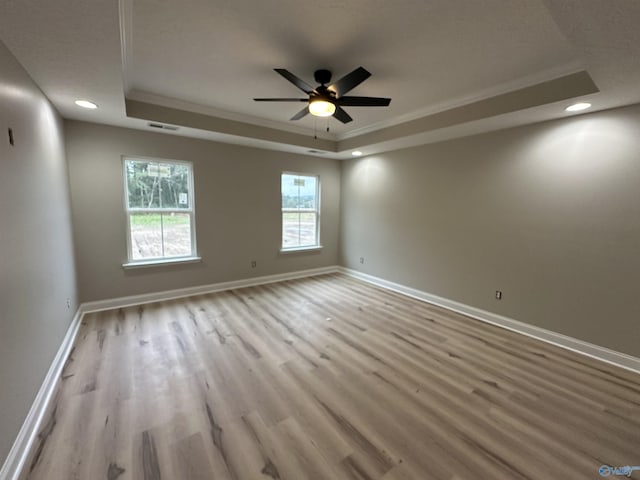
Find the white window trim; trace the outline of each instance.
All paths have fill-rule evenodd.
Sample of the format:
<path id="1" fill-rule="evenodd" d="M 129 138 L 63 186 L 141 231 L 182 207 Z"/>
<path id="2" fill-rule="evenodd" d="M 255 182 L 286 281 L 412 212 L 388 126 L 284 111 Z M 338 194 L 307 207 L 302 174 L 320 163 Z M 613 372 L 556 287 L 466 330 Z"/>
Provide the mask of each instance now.
<path id="1" fill-rule="evenodd" d="M 311 173 L 296 172 L 288 171 L 282 171 L 280 177 L 280 186 L 282 185 L 282 175 L 291 175 L 305 177 L 316 177 L 316 209 L 311 209 L 307 208 L 299 209 L 282 208 L 282 192 L 280 192 L 280 253 L 284 254 L 288 253 L 320 251 L 322 248 L 320 237 L 321 227 L 321 182 L 320 175 Z M 316 233 L 315 244 L 302 246 L 290 247 L 283 247 L 283 214 L 288 212 L 296 213 L 303 212 L 316 212 Z"/>
<path id="2" fill-rule="evenodd" d="M 201 257 L 197 254 L 194 191 L 194 176 L 195 176 L 193 163 L 188 161 L 142 156 L 122 156 L 122 170 L 124 185 L 124 204 L 126 227 L 127 255 L 127 261 L 122 265 L 125 269 L 168 265 L 175 264 L 192 263 L 201 261 Z M 189 209 L 176 209 L 158 208 L 154 209 L 136 208 L 129 208 L 128 203 L 128 185 L 125 165 L 127 161 L 146 161 L 150 162 L 180 164 L 188 166 L 190 170 L 188 199 Z M 190 217 L 191 251 L 190 255 L 163 257 L 158 257 L 141 259 L 137 260 L 132 258 L 131 225 L 130 214 L 137 212 L 180 213 L 188 213 Z"/>
<path id="3" fill-rule="evenodd" d="M 292 248 L 281 248 L 279 252 L 281 254 L 292 254 L 309 252 L 320 251 L 323 249 L 323 245 L 317 245 L 315 246 L 296 247 Z"/>
<path id="4" fill-rule="evenodd" d="M 146 268 L 149 267 L 166 266 L 175 264 L 179 264 L 198 263 L 203 259 L 197 255 L 192 257 L 169 257 L 160 259 L 148 260 L 144 260 L 132 262 L 127 262 L 122 265 L 124 269 Z"/>

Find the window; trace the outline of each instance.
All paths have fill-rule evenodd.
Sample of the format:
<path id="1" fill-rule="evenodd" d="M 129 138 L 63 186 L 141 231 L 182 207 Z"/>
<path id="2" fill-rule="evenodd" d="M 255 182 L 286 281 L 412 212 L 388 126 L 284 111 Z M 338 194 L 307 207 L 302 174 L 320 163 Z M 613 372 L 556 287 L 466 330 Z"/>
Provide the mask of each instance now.
<path id="1" fill-rule="evenodd" d="M 128 257 L 130 263 L 165 261 L 196 256 L 192 164 L 184 162 L 124 158 L 125 200 L 127 222 Z"/>
<path id="2" fill-rule="evenodd" d="M 319 231 L 320 217 L 319 200 L 320 184 L 319 177 L 290 173 L 283 173 L 281 179 L 282 211 L 282 250 L 292 250 L 319 247 Z"/>

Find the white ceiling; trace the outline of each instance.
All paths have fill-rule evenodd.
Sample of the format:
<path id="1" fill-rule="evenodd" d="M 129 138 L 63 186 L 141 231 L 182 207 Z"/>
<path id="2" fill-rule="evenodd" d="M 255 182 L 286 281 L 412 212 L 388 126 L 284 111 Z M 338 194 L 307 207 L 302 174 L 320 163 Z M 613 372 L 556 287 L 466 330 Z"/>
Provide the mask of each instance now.
<path id="1" fill-rule="evenodd" d="M 148 120 L 181 126 L 175 134 L 302 152 L 318 146 L 328 156 L 344 158 L 354 146 L 368 153 L 568 115 L 562 110 L 574 93 L 567 86 L 563 99 L 536 106 L 515 103 L 511 111 L 485 109 L 484 118 L 460 118 L 457 123 L 414 131 L 435 114 L 585 70 L 601 92 L 579 96 L 590 100 L 596 110 L 640 102 L 640 0 L 325 0 L 321 2 L 301 0 L 181 0 L 88 0 L 0 0 L 0 39 L 8 46 L 64 117 L 149 130 Z M 345 108 L 355 120 L 345 126 L 334 119 L 318 119 L 309 115 L 296 123 L 288 119 L 302 107 L 294 103 L 270 104 L 253 102 L 254 97 L 295 97 L 302 93 L 272 70 L 284 67 L 314 86 L 313 71 L 321 67 L 334 71 L 334 80 L 363 65 L 373 76 L 349 93 L 355 95 L 392 97 L 390 108 Z M 101 105 L 97 111 L 83 111 L 72 103 L 77 98 L 88 98 Z"/>

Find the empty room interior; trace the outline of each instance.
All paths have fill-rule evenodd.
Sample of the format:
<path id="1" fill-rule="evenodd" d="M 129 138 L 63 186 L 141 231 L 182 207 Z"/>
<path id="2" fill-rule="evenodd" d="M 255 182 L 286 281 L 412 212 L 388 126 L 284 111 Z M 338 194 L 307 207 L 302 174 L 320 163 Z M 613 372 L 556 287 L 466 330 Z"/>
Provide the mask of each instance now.
<path id="1" fill-rule="evenodd" d="M 338 0 L 312 1 L 4 0 L 0 6 L 0 480 L 140 479 L 293 480 L 503 480 L 640 478 L 640 2 L 633 0 Z"/>

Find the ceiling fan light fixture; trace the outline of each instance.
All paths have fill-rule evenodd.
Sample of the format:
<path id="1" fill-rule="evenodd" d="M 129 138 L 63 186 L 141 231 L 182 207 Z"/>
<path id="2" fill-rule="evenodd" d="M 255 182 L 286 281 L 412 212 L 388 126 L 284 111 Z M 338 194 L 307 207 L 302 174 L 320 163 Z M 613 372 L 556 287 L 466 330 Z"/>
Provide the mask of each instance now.
<path id="1" fill-rule="evenodd" d="M 333 103 L 323 99 L 317 99 L 315 100 L 311 100 L 309 104 L 309 113 L 315 116 L 322 117 L 328 117 L 334 114 L 337 106 Z"/>

